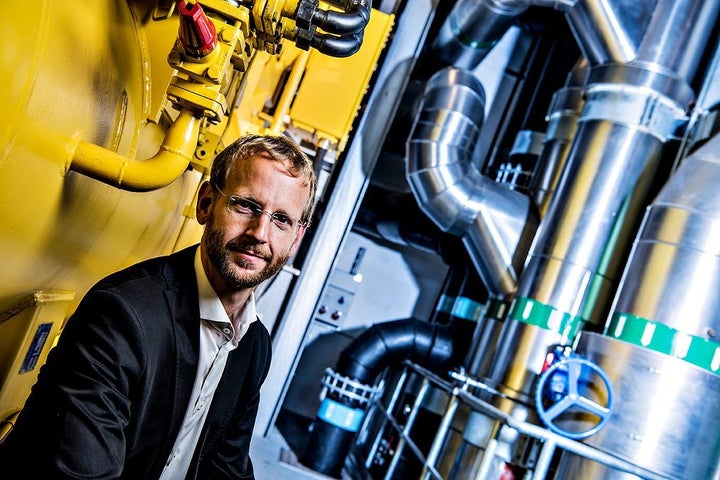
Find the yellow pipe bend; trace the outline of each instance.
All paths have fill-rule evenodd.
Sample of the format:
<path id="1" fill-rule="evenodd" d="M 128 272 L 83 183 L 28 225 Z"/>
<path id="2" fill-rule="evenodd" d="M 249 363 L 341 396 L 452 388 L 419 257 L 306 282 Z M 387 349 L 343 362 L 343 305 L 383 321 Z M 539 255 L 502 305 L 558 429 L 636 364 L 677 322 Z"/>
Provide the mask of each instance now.
<path id="1" fill-rule="evenodd" d="M 154 156 L 146 160 L 133 160 L 107 149 L 82 140 L 76 147 L 69 169 L 116 187 L 131 191 L 148 191 L 164 187 L 182 175 L 193 157 L 197 144 L 201 122 L 201 119 L 195 117 L 187 111 L 182 111 L 167 131 L 161 146 Z"/>

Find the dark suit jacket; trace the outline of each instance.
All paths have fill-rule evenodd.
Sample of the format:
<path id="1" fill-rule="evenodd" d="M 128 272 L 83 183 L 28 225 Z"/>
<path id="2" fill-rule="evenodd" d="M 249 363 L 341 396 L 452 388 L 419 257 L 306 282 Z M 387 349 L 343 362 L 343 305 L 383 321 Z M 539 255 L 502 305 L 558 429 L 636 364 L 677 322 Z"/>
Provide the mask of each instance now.
<path id="1" fill-rule="evenodd" d="M 57 346 L 52 349 L 12 432 L 0 446 L 0 463 L 5 479 L 15 470 L 19 478 L 88 478 L 153 479 L 159 476 L 170 453 L 188 405 L 199 357 L 199 312 L 197 287 L 193 265 L 196 246 L 165 257 L 148 260 L 109 276 L 96 284 L 83 299 L 63 330 Z M 251 325 L 237 348 L 231 352 L 193 458 L 187 479 L 251 479 L 253 475 L 249 446 L 259 401 L 259 389 L 269 370 L 271 345 L 268 332 L 259 320 Z"/>

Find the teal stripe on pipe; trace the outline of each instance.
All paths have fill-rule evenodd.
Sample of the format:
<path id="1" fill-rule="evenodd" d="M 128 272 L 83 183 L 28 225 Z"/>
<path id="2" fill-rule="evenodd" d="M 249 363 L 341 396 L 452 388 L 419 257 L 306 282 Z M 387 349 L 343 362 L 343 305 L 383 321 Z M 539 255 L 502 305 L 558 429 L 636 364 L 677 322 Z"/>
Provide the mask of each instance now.
<path id="1" fill-rule="evenodd" d="M 482 310 L 482 304 L 465 297 L 457 297 L 452 310 L 452 315 L 456 317 L 468 320 L 475 321 L 478 319 Z"/>
<path id="2" fill-rule="evenodd" d="M 356 409 L 343 405 L 326 397 L 322 402 L 317 413 L 317 417 L 332 425 L 347 431 L 353 432 L 357 432 L 360 428 L 365 413 L 363 409 Z"/>

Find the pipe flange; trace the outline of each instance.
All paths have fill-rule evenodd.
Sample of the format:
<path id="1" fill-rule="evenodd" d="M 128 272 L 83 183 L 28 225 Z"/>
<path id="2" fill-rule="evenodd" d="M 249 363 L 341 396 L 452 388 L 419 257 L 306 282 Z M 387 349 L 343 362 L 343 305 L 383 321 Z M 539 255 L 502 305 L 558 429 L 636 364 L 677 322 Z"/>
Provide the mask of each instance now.
<path id="1" fill-rule="evenodd" d="M 657 92 L 646 88 L 632 85 L 614 84 L 593 85 L 587 90 L 585 104 L 578 122 L 583 122 L 595 120 L 611 122 L 643 130 L 664 142 L 671 138 L 679 137 L 688 120 L 684 110 L 670 98 Z"/>
<path id="2" fill-rule="evenodd" d="M 696 95 L 686 80 L 670 72 L 658 65 L 637 63 L 639 64 L 607 64 L 594 67 L 590 70 L 586 84 L 587 92 L 594 90 L 603 85 L 613 85 L 617 87 L 635 88 L 645 90 L 650 90 L 664 97 L 681 109 L 686 110 L 690 107 Z"/>
<path id="3" fill-rule="evenodd" d="M 351 400 L 359 406 L 363 406 L 372 402 L 381 388 L 369 385 L 357 381 L 349 377 L 344 376 L 334 371 L 328 367 L 322 380 L 322 384 L 325 390 L 325 394 L 332 394 L 333 397 Z"/>

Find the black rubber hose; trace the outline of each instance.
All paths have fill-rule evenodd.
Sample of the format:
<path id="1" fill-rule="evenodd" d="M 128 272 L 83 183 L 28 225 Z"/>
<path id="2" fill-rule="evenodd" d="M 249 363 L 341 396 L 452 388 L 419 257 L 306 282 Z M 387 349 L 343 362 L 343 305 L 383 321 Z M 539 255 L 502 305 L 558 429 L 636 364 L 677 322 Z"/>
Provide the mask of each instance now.
<path id="1" fill-rule="evenodd" d="M 349 57 L 358 51 L 362 43 L 363 37 L 362 32 L 342 36 L 326 35 L 321 33 L 317 33 L 311 38 L 310 43 L 311 47 L 315 48 L 320 52 L 333 57 L 340 58 Z"/>
<path id="2" fill-rule="evenodd" d="M 364 332 L 342 351 L 336 369 L 337 374 L 350 378 L 369 386 L 374 385 L 377 375 L 386 367 L 409 359 L 428 368 L 441 367 L 451 359 L 453 351 L 453 331 L 452 327 L 411 318 L 376 324 Z M 366 405 L 362 405 L 337 392 L 328 392 L 313 423 L 313 429 L 305 450 L 300 459 L 301 463 L 313 470 L 338 479 L 345 461 L 365 413 Z M 330 410 L 347 412 L 347 417 L 327 414 Z"/>
<path id="3" fill-rule="evenodd" d="M 363 4 L 353 4 L 347 8 L 345 12 L 319 9 L 314 12 L 312 19 L 312 24 L 328 33 L 342 36 L 363 31 L 369 21 L 370 15 L 370 6 Z"/>
<path id="4" fill-rule="evenodd" d="M 362 383 L 373 384 L 377 374 L 389 364 L 401 362 L 406 359 L 425 366 L 438 366 L 443 364 L 452 356 L 453 340 L 450 327 L 412 318 L 375 324 L 358 337 L 347 347 L 343 350 L 338 361 L 336 371 L 340 374 L 357 380 Z"/>

